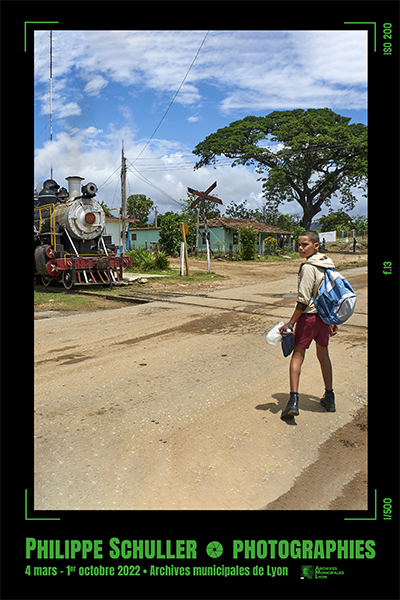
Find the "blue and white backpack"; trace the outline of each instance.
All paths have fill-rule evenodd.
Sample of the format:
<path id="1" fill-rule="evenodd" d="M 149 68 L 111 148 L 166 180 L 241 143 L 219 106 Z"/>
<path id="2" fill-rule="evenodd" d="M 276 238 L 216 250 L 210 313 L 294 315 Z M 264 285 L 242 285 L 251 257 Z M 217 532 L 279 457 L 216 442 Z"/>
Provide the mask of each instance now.
<path id="1" fill-rule="evenodd" d="M 324 322 L 330 325 L 334 324 L 339 325 L 348 320 L 354 312 L 357 297 L 348 281 L 338 272 L 331 268 L 327 268 L 324 275 L 324 279 L 319 289 L 318 298 L 312 296 L 317 310 L 320 317 Z"/>

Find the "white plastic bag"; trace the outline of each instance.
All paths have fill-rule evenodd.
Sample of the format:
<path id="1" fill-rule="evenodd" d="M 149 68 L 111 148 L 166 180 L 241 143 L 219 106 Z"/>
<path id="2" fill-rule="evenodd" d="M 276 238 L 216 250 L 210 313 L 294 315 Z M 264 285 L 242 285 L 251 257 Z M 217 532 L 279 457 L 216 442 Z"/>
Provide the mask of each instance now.
<path id="1" fill-rule="evenodd" d="M 268 332 L 267 337 L 267 342 L 272 345 L 276 345 L 280 343 L 282 339 L 282 335 L 279 332 L 279 328 L 283 326 L 285 324 L 282 322 L 280 322 Z"/>

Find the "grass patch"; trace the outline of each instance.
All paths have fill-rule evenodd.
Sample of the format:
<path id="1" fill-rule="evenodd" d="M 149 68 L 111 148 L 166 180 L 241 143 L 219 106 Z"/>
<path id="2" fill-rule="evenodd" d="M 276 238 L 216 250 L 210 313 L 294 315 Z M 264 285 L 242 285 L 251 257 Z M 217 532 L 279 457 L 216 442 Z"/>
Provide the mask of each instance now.
<path id="1" fill-rule="evenodd" d="M 34 305 L 48 305 L 48 308 L 52 308 L 59 307 L 62 305 L 66 308 L 74 309 L 80 305 L 90 303 L 90 299 L 81 296 L 77 296 L 63 292 L 57 292 L 53 290 L 51 291 L 38 292 L 34 291 Z"/>
<path id="2" fill-rule="evenodd" d="M 34 306 L 36 310 L 47 311 L 53 311 L 68 312 L 101 309 L 104 302 L 104 308 L 110 304 L 106 299 L 85 297 L 81 295 L 60 291 L 60 292 L 52 290 L 40 292 L 34 291 Z"/>
<path id="3" fill-rule="evenodd" d="M 363 261 L 358 261 L 342 264 L 335 264 L 335 269 L 339 271 L 356 268 L 356 267 L 367 266 L 369 261 L 365 260 L 361 260 Z"/>
<path id="4" fill-rule="evenodd" d="M 218 280 L 228 279 L 230 278 L 216 273 L 213 271 L 207 273 L 201 270 L 189 270 L 189 276 L 180 276 L 180 269 L 176 268 L 170 268 L 169 273 L 169 277 L 164 279 L 163 281 L 167 286 L 169 283 L 186 282 L 207 282 L 213 279 Z"/>

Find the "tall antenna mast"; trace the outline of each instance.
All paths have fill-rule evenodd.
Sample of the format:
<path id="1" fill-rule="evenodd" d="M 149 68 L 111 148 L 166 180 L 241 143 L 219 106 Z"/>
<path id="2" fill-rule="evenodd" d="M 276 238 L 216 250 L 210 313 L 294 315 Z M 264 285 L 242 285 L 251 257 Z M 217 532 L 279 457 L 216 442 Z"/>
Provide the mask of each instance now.
<path id="1" fill-rule="evenodd" d="M 121 177 L 121 197 L 122 219 L 122 253 L 127 252 L 126 233 L 126 220 L 127 216 L 126 193 L 126 159 L 124 153 L 124 140 L 122 140 L 122 144 Z"/>
<path id="2" fill-rule="evenodd" d="M 50 30 L 50 141 L 52 147 L 52 30 Z M 53 179 L 53 172 L 52 155 L 52 151 L 51 153 L 51 179 Z"/>

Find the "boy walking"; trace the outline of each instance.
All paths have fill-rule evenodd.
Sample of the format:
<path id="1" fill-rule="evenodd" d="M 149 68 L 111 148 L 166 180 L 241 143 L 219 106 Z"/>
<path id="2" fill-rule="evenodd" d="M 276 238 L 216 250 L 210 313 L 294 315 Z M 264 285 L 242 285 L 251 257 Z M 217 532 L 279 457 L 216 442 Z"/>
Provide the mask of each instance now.
<path id="1" fill-rule="evenodd" d="M 299 235 L 298 244 L 301 259 L 306 259 L 300 268 L 298 278 L 298 295 L 296 308 L 288 323 L 280 328 L 281 333 L 289 327 L 292 332 L 295 325 L 294 335 L 295 343 L 290 365 L 290 399 L 287 406 L 281 415 L 282 419 L 290 418 L 299 415 L 299 398 L 298 391 L 301 368 L 305 356 L 305 352 L 314 339 L 316 344 L 316 352 L 325 386 L 325 393 L 320 402 L 328 412 L 335 412 L 336 408 L 332 382 L 332 367 L 328 350 L 329 338 L 337 333 L 338 326 L 325 324 L 319 316 L 312 297 L 317 297 L 319 288 L 324 278 L 325 268 L 335 268 L 332 260 L 319 252 L 319 237 L 315 232 L 307 231 Z"/>

